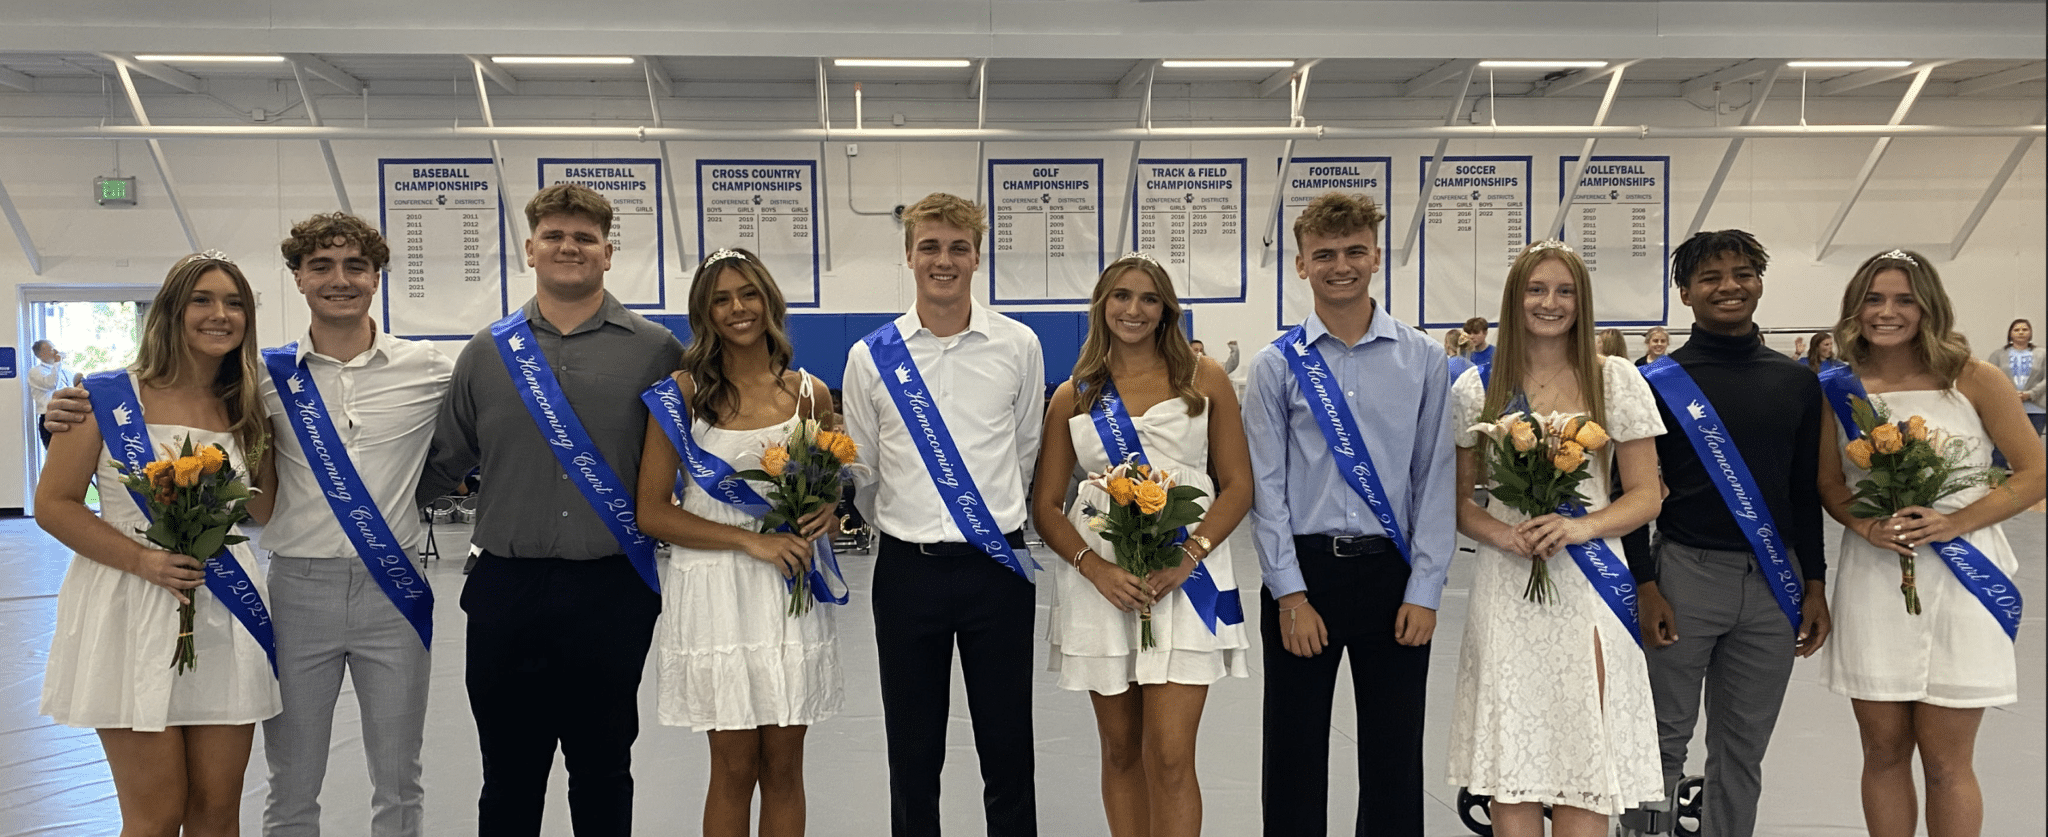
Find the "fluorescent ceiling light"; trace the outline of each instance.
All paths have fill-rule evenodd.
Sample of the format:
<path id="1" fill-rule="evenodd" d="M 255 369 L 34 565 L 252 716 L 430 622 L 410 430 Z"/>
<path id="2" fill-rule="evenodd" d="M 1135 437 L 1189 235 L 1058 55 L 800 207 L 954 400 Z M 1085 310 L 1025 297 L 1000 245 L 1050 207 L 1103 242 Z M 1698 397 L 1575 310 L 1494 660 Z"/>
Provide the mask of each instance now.
<path id="1" fill-rule="evenodd" d="M 1571 68 L 1598 68 L 1606 66 L 1608 62 L 1585 60 L 1487 60 L 1480 62 L 1478 66 L 1484 68 L 1552 69 Z"/>
<path id="2" fill-rule="evenodd" d="M 1161 66 L 1165 68 L 1292 68 L 1296 62 L 1289 60 L 1222 60 L 1163 60 Z"/>
<path id="3" fill-rule="evenodd" d="M 287 60 L 282 56 L 274 55 L 215 55 L 193 54 L 167 54 L 165 55 L 138 55 L 134 57 L 140 61 L 189 63 L 200 62 L 244 63 L 280 63 Z"/>
<path id="4" fill-rule="evenodd" d="M 1903 60 L 1813 60 L 1809 61 L 1789 61 L 1785 66 L 1789 68 L 1902 68 L 1910 66 L 1912 62 Z"/>
<path id="5" fill-rule="evenodd" d="M 886 59 L 838 58 L 834 60 L 835 67 L 900 68 L 964 68 L 971 65 L 967 59 Z"/>
<path id="6" fill-rule="evenodd" d="M 492 56 L 492 62 L 500 64 L 556 65 L 622 65 L 634 63 L 634 58 L 627 56 Z"/>

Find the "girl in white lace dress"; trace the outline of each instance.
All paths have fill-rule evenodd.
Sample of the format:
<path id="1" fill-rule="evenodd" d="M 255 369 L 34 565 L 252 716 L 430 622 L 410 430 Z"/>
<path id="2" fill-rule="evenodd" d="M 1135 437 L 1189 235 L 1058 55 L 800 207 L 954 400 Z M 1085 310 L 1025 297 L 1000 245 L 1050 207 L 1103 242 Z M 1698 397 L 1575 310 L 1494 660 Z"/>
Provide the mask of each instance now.
<path id="1" fill-rule="evenodd" d="M 2002 487 L 1972 487 L 1923 507 L 1905 508 L 1887 519 L 1852 516 L 1853 489 L 1869 472 L 1843 453 L 1848 436 L 1831 416 L 1825 424 L 1819 475 L 1823 506 L 1844 527 L 1834 588 L 1834 635 L 1827 647 L 1829 687 L 1852 701 L 1863 751 L 1861 784 L 1866 825 L 1872 835 L 1912 835 L 1919 821 L 1913 757 L 1917 750 L 1928 781 L 1926 833 L 1940 837 L 1979 834 L 1984 808 L 1972 765 L 1978 727 L 1985 707 L 2016 702 L 2018 688 L 2014 644 L 1998 617 L 1963 584 L 1931 545 L 1960 538 L 2010 578 L 2021 568 L 1999 524 L 2043 499 L 2048 467 L 2007 371 L 1971 358 L 1966 344 L 1953 330 L 1953 307 L 1932 264 L 1917 253 L 1895 250 L 1867 259 L 1846 286 L 1836 330 L 1841 355 L 1870 398 L 1898 422 L 1918 415 L 1929 429 L 1964 441 L 1970 447 L 1964 466 L 1986 468 L 1993 444 L 2006 453 L 2013 471 Z M 1899 557 L 1916 554 L 1914 573 L 1922 611 L 1915 616 L 1904 611 Z"/>
<path id="2" fill-rule="evenodd" d="M 55 435 L 36 495 L 37 523 L 75 552 L 59 593 L 57 618 L 40 710 L 62 724 L 97 729 L 111 770 L 126 834 L 231 833 L 239 818 L 242 785 L 256 724 L 281 710 L 279 692 L 264 649 L 204 584 L 200 560 L 159 550 L 136 533 L 146 519 L 116 473 L 96 417 Z M 256 387 L 262 367 L 251 331 L 255 296 L 237 267 L 224 259 L 194 254 L 172 268 L 147 315 L 139 358 L 129 371 L 153 445 L 175 445 L 189 436 L 195 446 L 220 442 L 236 468 L 257 473 L 257 488 L 275 487 L 274 470 L 247 466 L 243 453 L 263 444 L 268 424 Z M 179 635 L 178 604 L 193 602 L 196 667 L 179 674 L 171 666 Z M 246 543 L 230 548 L 229 555 L 262 593 L 262 577 Z M 96 516 L 84 503 L 88 481 L 96 481 L 105 517 Z M 260 521 L 268 517 L 267 491 L 250 508 Z"/>
<path id="3" fill-rule="evenodd" d="M 1090 692 L 1102 747 L 1102 790 L 1111 835 L 1192 835 L 1200 833 L 1201 799 L 1194 771 L 1196 734 L 1209 684 L 1226 677 L 1249 677 L 1244 658 L 1249 647 L 1225 539 L 1250 509 L 1253 483 L 1249 455 L 1232 384 L 1215 360 L 1194 356 L 1181 329 L 1181 309 L 1167 273 L 1150 258 L 1134 254 L 1109 265 L 1098 281 L 1089 309 L 1090 328 L 1071 380 L 1059 386 L 1050 403 L 1032 497 L 1034 527 L 1065 563 L 1051 571 L 1055 598 L 1050 619 L 1051 665 L 1064 689 Z M 1113 463 L 1094 421 L 1112 384 L 1149 464 L 1209 493 L 1206 514 L 1183 545 L 1180 565 L 1138 577 L 1117 567 L 1112 549 L 1087 525 L 1085 507 L 1108 508 L 1103 490 L 1085 484 L 1071 511 L 1059 507 L 1077 470 L 1096 472 Z M 1141 649 L 1140 612 L 1149 606 L 1156 646 Z M 1207 578 L 1187 583 L 1199 566 Z"/>
<path id="4" fill-rule="evenodd" d="M 672 545 L 663 583 L 663 611 L 655 629 L 659 723 L 708 732 L 712 767 L 701 834 L 747 836 L 753 792 L 761 789 L 762 834 L 801 834 L 804 828 L 803 743 L 808 726 L 836 714 L 842 702 L 842 681 L 831 605 L 791 616 L 786 581 L 810 570 L 814 541 L 837 530 L 831 502 L 798 522 L 799 533 L 759 533 L 759 518 L 709 494 L 683 470 L 682 503 L 673 500 L 681 457 L 656 417 L 649 418 L 637 494 L 641 530 Z M 697 447 L 739 471 L 759 466 L 763 449 L 782 443 L 797 421 L 830 420 L 830 395 L 823 382 L 788 367 L 793 351 L 784 331 L 786 307 L 777 285 L 757 258 L 742 249 L 713 252 L 695 274 L 688 299 L 692 338 L 675 377 Z M 766 497 L 766 484 L 751 483 L 757 495 Z"/>
<path id="5" fill-rule="evenodd" d="M 1463 374 L 1453 388 L 1460 485 L 1487 482 L 1486 437 L 1468 429 L 1508 411 L 1589 416 L 1604 427 L 1613 442 L 1607 450 L 1588 453 L 1591 478 L 1579 485 L 1588 513 L 1575 518 L 1550 513 L 1531 519 L 1496 502 L 1482 508 L 1467 493 L 1458 499 L 1458 529 L 1480 544 L 1466 630 L 1461 647 L 1449 760 L 1449 781 L 1492 799 L 1490 815 L 1495 835 L 1541 835 L 1544 804 L 1554 806 L 1554 834 L 1604 835 L 1610 815 L 1663 796 L 1653 705 L 1644 656 L 1632 627 L 1617 616 L 1565 548 L 1600 538 L 1625 576 L 1619 537 L 1652 519 L 1661 506 L 1654 437 L 1665 431 L 1648 385 L 1628 360 L 1595 354 L 1593 295 L 1588 273 L 1577 255 L 1559 242 L 1539 242 L 1526 249 L 1511 267 L 1503 294 L 1498 349 L 1487 379 L 1478 368 Z M 1527 600 L 1523 591 L 1535 560 L 1547 561 L 1557 595 L 1547 604 Z M 1627 491 L 1608 503 L 1616 471 Z"/>

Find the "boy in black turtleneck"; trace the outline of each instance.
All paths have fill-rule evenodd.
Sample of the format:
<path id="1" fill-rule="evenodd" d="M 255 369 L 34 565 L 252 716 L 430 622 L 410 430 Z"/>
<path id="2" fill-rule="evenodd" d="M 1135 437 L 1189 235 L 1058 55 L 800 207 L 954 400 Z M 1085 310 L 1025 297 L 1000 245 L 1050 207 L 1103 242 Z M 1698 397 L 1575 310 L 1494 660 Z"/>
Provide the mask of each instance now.
<path id="1" fill-rule="evenodd" d="M 1773 575 L 1741 525 L 1721 487 L 1730 483 L 1718 465 L 1709 469 L 1688 433 L 1699 421 L 1681 422 L 1673 407 L 1696 420 L 1688 403 L 1673 404 L 1652 375 L 1667 433 L 1655 438 L 1669 493 L 1657 522 L 1658 537 L 1649 554 L 1627 556 L 1641 590 L 1641 622 L 1657 713 L 1663 769 L 1668 789 L 1681 777 L 1704 690 L 1707 698 L 1709 764 L 1699 833 L 1705 837 L 1745 837 L 1754 831 L 1762 763 L 1796 656 L 1810 656 L 1823 645 L 1831 627 L 1826 602 L 1821 509 L 1815 479 L 1824 406 L 1817 379 L 1808 369 L 1763 345 L 1754 322 L 1768 255 L 1756 239 L 1739 229 L 1699 233 L 1674 251 L 1672 276 L 1683 303 L 1692 308 L 1696 320 L 1688 343 L 1669 354 L 1711 405 L 1751 475 L 1744 493 L 1761 497 L 1788 556 L 1784 588 L 1804 588 L 1795 612 L 1788 592 L 1782 602 L 1767 581 Z M 1796 631 L 1788 610 L 1799 614 Z"/>

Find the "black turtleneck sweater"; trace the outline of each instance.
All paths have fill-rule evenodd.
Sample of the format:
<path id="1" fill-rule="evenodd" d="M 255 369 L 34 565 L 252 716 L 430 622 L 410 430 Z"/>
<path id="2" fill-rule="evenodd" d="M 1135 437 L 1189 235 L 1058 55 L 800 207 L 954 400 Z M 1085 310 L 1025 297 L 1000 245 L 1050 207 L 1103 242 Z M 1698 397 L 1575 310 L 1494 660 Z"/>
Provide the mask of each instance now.
<path id="1" fill-rule="evenodd" d="M 1669 354 L 1693 379 L 1725 424 L 1806 580 L 1826 580 L 1821 507 L 1817 486 L 1818 449 L 1825 408 L 1817 376 L 1800 363 L 1765 346 L 1754 331 L 1738 338 L 1695 330 L 1685 344 Z M 1659 396 L 1659 407 L 1667 432 L 1655 439 L 1662 473 L 1670 492 L 1656 521 L 1660 536 L 1699 549 L 1749 552 L 1751 548 L 1690 441 Z M 1627 549 L 1629 567 L 1640 583 L 1657 580 L 1657 567 L 1645 550 Z"/>

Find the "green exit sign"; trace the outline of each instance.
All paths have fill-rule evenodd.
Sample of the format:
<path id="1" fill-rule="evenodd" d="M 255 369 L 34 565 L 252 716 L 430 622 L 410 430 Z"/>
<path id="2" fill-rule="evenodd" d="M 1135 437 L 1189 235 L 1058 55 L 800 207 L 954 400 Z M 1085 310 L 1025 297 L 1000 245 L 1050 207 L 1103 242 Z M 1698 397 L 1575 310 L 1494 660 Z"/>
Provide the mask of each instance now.
<path id="1" fill-rule="evenodd" d="M 136 177 L 95 177 L 95 199 L 101 206 L 134 206 L 136 202 Z"/>

